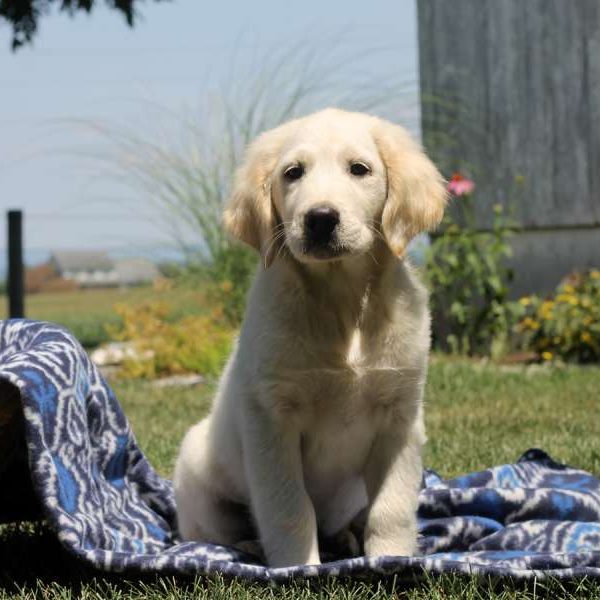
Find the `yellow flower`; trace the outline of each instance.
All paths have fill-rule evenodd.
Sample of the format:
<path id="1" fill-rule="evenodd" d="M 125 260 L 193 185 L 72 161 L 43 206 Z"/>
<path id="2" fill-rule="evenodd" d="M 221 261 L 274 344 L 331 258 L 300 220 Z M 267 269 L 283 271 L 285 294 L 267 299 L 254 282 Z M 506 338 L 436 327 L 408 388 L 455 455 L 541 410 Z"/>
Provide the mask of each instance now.
<path id="1" fill-rule="evenodd" d="M 532 304 L 532 302 L 531 297 L 529 297 L 525 296 L 527 297 L 522 297 L 519 301 L 519 303 L 523 306 L 527 306 L 531 304 Z"/>
<path id="2" fill-rule="evenodd" d="M 547 300 L 543 302 L 538 311 L 541 318 L 545 320 L 549 318 L 551 315 L 554 304 L 551 300 Z"/>
<path id="3" fill-rule="evenodd" d="M 573 286 L 569 284 L 565 284 L 567 285 L 564 285 L 563 289 L 566 294 L 571 294 L 575 292 L 575 290 Z"/>
<path id="4" fill-rule="evenodd" d="M 590 272 L 591 279 L 600 279 L 600 270 L 595 269 Z"/>
<path id="5" fill-rule="evenodd" d="M 566 303 L 570 304 L 574 306 L 578 304 L 579 302 L 577 298 L 571 293 L 562 293 L 558 295 L 557 294 L 556 301 L 559 302 Z"/>
<path id="6" fill-rule="evenodd" d="M 227 280 L 226 280 L 221 283 L 221 287 L 222 291 L 226 293 L 230 292 L 233 288 L 233 285 L 231 281 Z"/>
<path id="7" fill-rule="evenodd" d="M 542 358 L 546 361 L 548 361 L 552 360 L 553 356 L 552 352 L 546 351 L 541 354 Z"/>
<path id="8" fill-rule="evenodd" d="M 540 325 L 538 321 L 535 320 L 530 317 L 526 317 L 521 323 L 521 324 L 523 328 L 528 328 L 534 330 L 539 329 Z"/>
<path id="9" fill-rule="evenodd" d="M 581 334 L 581 341 L 586 343 L 590 342 L 592 338 L 589 332 L 586 331 Z"/>

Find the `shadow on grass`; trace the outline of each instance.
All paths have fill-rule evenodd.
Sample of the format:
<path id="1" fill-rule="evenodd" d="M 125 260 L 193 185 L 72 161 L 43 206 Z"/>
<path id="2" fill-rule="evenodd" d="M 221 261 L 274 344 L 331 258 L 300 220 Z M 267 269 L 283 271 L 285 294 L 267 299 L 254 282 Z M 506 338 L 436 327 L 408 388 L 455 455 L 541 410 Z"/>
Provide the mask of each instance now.
<path id="1" fill-rule="evenodd" d="M 145 573 L 108 573 L 97 569 L 87 564 L 70 553 L 62 545 L 49 527 L 42 523 L 22 523 L 0 527 L 0 593 L 8 594 L 29 593 L 33 595 L 42 590 L 68 591 L 75 597 L 79 597 L 84 589 L 93 589 L 103 597 L 118 597 L 120 591 L 130 595 L 138 585 L 154 586 L 164 579 L 170 585 L 173 579 Z M 193 578 L 177 578 L 177 584 L 183 590 L 194 586 Z"/>
<path id="2" fill-rule="evenodd" d="M 425 572 L 421 577 L 401 578 L 391 576 L 369 580 L 338 578 L 292 582 L 277 586 L 227 579 L 221 576 L 200 577 L 149 574 L 140 572 L 108 573 L 95 569 L 73 556 L 63 547 L 50 529 L 42 523 L 23 523 L 0 527 L 0 597 L 38 598 L 92 597 L 103 598 L 239 598 L 260 600 L 270 598 L 316 599 L 331 598 L 367 600 L 394 598 L 426 598 L 430 599 L 467 598 L 475 599 L 502 598 L 579 598 L 600 599 L 600 582 L 588 580 L 568 582 L 532 580 L 528 581 L 460 575 L 435 575 Z"/>

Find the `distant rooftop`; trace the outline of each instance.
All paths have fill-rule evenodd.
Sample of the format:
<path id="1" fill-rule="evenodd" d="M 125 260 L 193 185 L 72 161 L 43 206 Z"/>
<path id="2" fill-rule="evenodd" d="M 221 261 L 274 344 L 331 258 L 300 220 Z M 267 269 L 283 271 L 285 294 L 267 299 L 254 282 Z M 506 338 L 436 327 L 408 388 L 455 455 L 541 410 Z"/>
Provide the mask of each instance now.
<path id="1" fill-rule="evenodd" d="M 149 260 L 145 258 L 131 258 L 116 261 L 116 269 L 120 284 L 125 285 L 134 285 L 147 282 L 151 282 L 159 277 L 160 273 L 157 267 Z"/>
<path id="2" fill-rule="evenodd" d="M 61 273 L 69 272 L 92 271 L 112 271 L 115 267 L 115 263 L 106 252 L 84 250 L 80 251 L 62 250 L 60 251 L 52 251 L 50 260 L 54 263 L 57 269 Z"/>

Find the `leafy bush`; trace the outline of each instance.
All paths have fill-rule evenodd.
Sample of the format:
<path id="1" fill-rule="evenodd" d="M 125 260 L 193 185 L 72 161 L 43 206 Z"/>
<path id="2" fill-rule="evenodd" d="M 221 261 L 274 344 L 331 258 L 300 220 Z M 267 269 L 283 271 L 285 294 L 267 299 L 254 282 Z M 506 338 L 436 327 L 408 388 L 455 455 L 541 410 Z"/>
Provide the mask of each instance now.
<path id="1" fill-rule="evenodd" d="M 89 315 L 91 316 L 73 314 L 73 316 L 64 317 L 60 319 L 60 324 L 69 329 L 84 348 L 94 348 L 106 342 L 110 341 L 110 336 L 107 328 L 113 327 L 117 327 L 119 323 L 119 317 L 116 315 L 109 317 L 100 318 L 96 315 Z"/>
<path id="2" fill-rule="evenodd" d="M 600 270 L 592 270 L 586 273 L 575 272 L 568 276 L 558 287 L 554 295 L 543 299 L 536 296 L 522 297 L 519 302 L 523 312 L 517 328 L 522 337 L 523 347 L 535 351 L 543 359 L 548 361 L 559 357 L 567 361 L 590 362 L 600 361 Z"/>
<path id="3" fill-rule="evenodd" d="M 138 306 L 118 305 L 114 308 L 122 320 L 122 326 L 110 329 L 111 337 L 116 340 L 131 342 L 135 355 L 127 357 L 122 364 L 120 372 L 121 377 L 150 379 L 162 376 L 189 373 L 198 373 L 208 376 L 214 376 L 219 373 L 231 348 L 235 331 L 225 325 L 222 310 L 215 310 L 212 314 L 187 316 L 175 321 L 170 321 L 171 309 L 167 303 L 157 302 L 149 302 Z"/>
<path id="4" fill-rule="evenodd" d="M 179 286 L 201 288 L 208 305 L 222 307 L 222 316 L 231 327 L 237 327 L 241 323 L 245 308 L 247 292 L 258 264 L 257 255 L 240 243 L 228 242 L 216 255 L 214 260 L 208 262 L 200 261 L 190 261 L 176 278 Z"/>
<path id="5" fill-rule="evenodd" d="M 511 254 L 509 240 L 512 233 L 512 224 L 501 205 L 495 205 L 493 224 L 491 231 L 479 231 L 475 225 L 472 201 L 473 182 L 456 173 L 447 187 L 456 199 L 456 218 L 450 212 L 444 219 L 441 233 L 433 238 L 426 260 L 426 278 L 429 284 L 431 304 L 434 315 L 433 341 L 436 348 L 466 355 L 484 354 L 499 355 L 507 350 L 510 332 L 515 319 L 515 304 L 508 301 L 508 285 L 512 277 L 512 272 L 504 262 Z"/>

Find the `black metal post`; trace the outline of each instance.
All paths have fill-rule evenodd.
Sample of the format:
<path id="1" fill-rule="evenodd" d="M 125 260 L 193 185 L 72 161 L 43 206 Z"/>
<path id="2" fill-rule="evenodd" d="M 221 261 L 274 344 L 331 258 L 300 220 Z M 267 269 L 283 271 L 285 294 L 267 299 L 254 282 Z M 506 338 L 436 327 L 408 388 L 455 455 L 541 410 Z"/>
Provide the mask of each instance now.
<path id="1" fill-rule="evenodd" d="M 9 210 L 7 214 L 8 218 L 8 285 L 9 307 L 9 318 L 24 318 L 24 279 L 23 256 L 22 215 L 22 211 L 18 210 Z"/>

